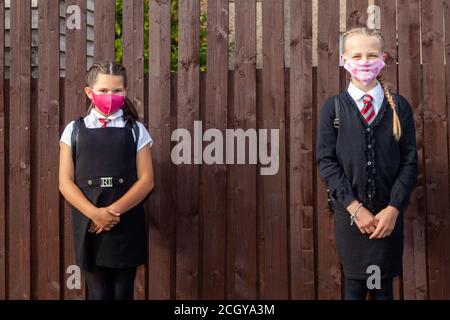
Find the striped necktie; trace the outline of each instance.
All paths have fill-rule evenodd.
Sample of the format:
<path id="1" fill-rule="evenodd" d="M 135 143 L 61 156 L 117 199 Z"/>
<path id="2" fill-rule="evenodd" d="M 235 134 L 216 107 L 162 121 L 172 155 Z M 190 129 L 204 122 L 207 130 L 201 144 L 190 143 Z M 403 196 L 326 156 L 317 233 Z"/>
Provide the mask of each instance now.
<path id="1" fill-rule="evenodd" d="M 107 125 L 111 120 L 112 119 L 102 118 L 98 118 L 99 122 L 103 125 L 100 127 L 107 127 Z"/>
<path id="2" fill-rule="evenodd" d="M 374 108 L 372 104 L 373 98 L 368 94 L 367 94 L 363 96 L 363 100 L 364 106 L 361 110 L 361 112 L 363 116 L 368 124 L 369 125 L 372 123 L 375 118 L 375 112 Z"/>

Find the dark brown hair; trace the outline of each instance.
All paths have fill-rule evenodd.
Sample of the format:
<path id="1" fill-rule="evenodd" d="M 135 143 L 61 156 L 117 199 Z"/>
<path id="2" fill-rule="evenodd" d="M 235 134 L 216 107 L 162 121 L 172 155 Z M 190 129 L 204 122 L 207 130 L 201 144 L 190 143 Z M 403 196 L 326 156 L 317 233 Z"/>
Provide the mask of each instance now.
<path id="1" fill-rule="evenodd" d="M 127 88 L 127 80 L 126 69 L 121 65 L 113 61 L 105 61 L 107 62 L 93 63 L 93 64 L 87 73 L 86 82 L 86 86 L 90 87 L 94 86 L 97 80 L 99 74 L 114 75 L 122 76 L 123 80 L 124 87 Z M 135 107 L 131 100 L 126 97 L 125 98 L 124 106 L 122 107 L 124 114 L 124 119 L 127 120 L 131 119 L 136 121 L 139 120 L 139 116 Z M 86 105 L 89 107 L 88 112 L 88 115 L 94 106 L 91 101 L 86 95 Z"/>

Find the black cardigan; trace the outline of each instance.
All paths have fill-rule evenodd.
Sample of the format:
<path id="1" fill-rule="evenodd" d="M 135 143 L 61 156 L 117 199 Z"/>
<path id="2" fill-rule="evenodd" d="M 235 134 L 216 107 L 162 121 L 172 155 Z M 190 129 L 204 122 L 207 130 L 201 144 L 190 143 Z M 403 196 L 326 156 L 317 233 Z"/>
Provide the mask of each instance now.
<path id="1" fill-rule="evenodd" d="M 316 161 L 320 175 L 329 187 L 334 198 L 346 208 L 354 199 L 362 202 L 365 207 L 375 214 L 389 204 L 403 212 L 408 205 L 410 195 L 415 185 L 417 176 L 417 158 L 416 137 L 413 111 L 407 100 L 401 95 L 393 94 L 401 124 L 402 134 L 398 143 L 393 136 L 393 111 L 385 97 L 373 123 L 368 126 L 356 104 L 347 91 L 343 90 L 339 95 L 341 104 L 340 113 L 340 129 L 334 128 L 333 123 L 335 116 L 334 97 L 328 98 L 320 109 L 317 134 Z"/>

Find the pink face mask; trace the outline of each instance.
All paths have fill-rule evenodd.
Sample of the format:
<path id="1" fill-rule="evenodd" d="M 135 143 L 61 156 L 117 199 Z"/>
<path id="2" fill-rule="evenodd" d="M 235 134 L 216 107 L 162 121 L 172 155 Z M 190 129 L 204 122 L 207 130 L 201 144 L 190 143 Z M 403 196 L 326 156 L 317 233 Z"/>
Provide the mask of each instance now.
<path id="1" fill-rule="evenodd" d="M 95 106 L 103 113 L 109 115 L 114 113 L 120 109 L 124 104 L 125 98 L 126 97 L 122 95 L 110 94 L 95 94 L 92 90 L 92 101 Z"/>
<path id="2" fill-rule="evenodd" d="M 381 70 L 385 67 L 385 62 L 381 57 L 376 59 L 372 59 L 366 62 L 362 62 L 356 61 L 352 59 L 347 59 L 344 67 L 351 75 L 353 77 L 358 80 L 366 86 L 376 78 L 379 74 Z"/>

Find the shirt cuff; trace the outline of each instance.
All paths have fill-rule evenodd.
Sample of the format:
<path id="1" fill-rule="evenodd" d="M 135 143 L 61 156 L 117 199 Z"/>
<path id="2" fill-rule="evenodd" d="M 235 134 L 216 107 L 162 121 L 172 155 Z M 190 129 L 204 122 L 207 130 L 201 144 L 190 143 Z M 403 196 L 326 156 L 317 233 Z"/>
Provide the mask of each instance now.
<path id="1" fill-rule="evenodd" d="M 354 201 L 357 200 L 358 202 L 358 199 L 354 196 L 353 192 L 347 192 L 349 193 L 343 192 L 342 192 L 338 195 L 336 195 L 337 200 L 346 208 Z"/>

